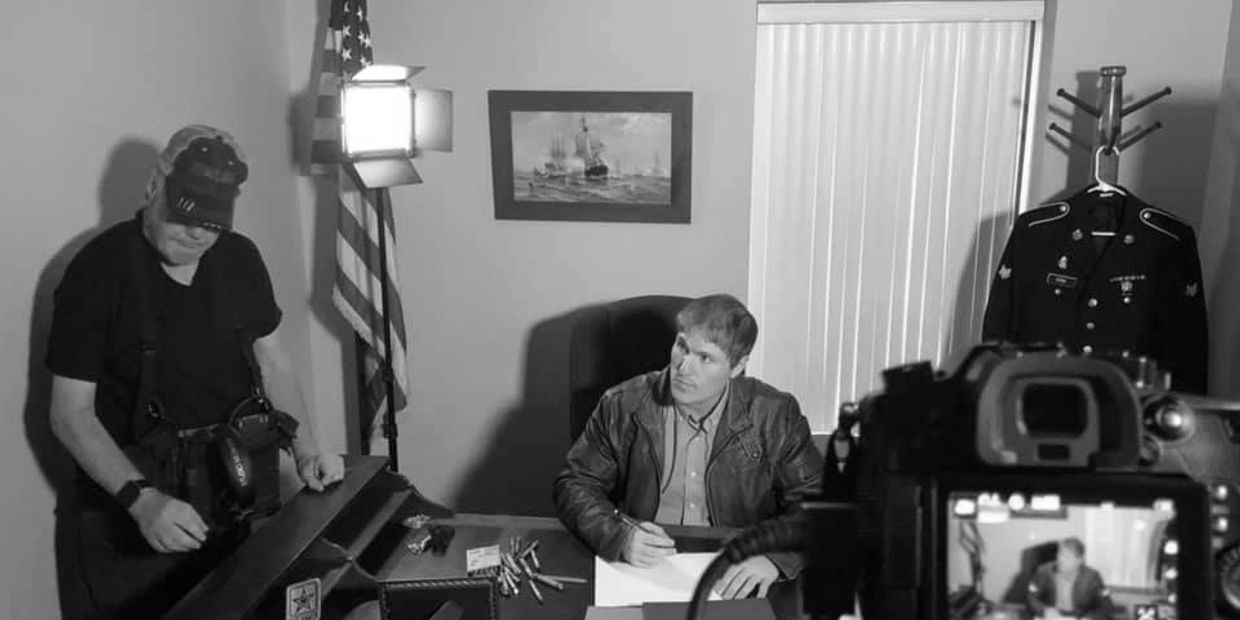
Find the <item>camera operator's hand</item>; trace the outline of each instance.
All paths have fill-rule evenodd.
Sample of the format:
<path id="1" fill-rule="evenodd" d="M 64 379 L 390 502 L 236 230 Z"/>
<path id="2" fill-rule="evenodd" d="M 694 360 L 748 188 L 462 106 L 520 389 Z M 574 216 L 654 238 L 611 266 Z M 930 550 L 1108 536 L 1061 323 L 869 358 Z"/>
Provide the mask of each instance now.
<path id="1" fill-rule="evenodd" d="M 674 540 L 657 524 L 650 522 L 641 522 L 639 527 L 631 527 L 628 541 L 623 551 L 624 559 L 629 563 L 639 567 L 651 567 L 665 557 L 676 553 Z"/>
<path id="2" fill-rule="evenodd" d="M 765 554 L 748 558 L 740 564 L 730 566 L 715 585 L 715 589 L 723 599 L 734 599 L 746 597 L 757 588 L 757 598 L 765 598 L 769 588 L 779 577 L 779 570 Z"/>
<path id="3" fill-rule="evenodd" d="M 139 526 L 141 533 L 152 548 L 161 553 L 170 553 L 197 550 L 207 538 L 208 528 L 192 505 L 154 489 L 149 488 L 143 490 L 136 501 L 129 508 L 129 512 Z"/>
<path id="4" fill-rule="evenodd" d="M 326 487 L 343 479 L 344 471 L 343 458 L 337 454 L 310 453 L 298 457 L 296 463 L 299 477 L 312 491 L 322 492 Z"/>

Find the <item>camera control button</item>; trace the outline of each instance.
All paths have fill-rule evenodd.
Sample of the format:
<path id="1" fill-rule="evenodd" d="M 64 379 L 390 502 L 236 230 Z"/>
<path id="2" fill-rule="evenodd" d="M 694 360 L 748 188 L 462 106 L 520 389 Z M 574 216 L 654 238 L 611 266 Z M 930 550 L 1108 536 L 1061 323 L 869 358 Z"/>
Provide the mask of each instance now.
<path id="1" fill-rule="evenodd" d="M 1213 486 L 1211 492 L 1213 499 L 1218 502 L 1226 502 L 1230 495 L 1230 490 L 1227 484 L 1220 483 Z"/>
<path id="2" fill-rule="evenodd" d="M 1211 519 L 1212 529 L 1217 533 L 1222 534 L 1227 532 L 1229 528 L 1229 517 L 1222 515 L 1217 515 Z"/>

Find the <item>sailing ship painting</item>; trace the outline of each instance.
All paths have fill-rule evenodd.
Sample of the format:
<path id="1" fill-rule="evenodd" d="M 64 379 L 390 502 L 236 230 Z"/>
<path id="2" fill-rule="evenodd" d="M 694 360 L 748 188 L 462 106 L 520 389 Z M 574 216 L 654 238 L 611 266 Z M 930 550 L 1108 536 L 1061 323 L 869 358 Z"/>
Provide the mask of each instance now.
<path id="1" fill-rule="evenodd" d="M 637 204 L 669 204 L 671 200 L 671 173 L 662 163 L 671 159 L 672 124 L 671 113 L 645 112 L 512 111 L 513 200 L 520 201 Z"/>

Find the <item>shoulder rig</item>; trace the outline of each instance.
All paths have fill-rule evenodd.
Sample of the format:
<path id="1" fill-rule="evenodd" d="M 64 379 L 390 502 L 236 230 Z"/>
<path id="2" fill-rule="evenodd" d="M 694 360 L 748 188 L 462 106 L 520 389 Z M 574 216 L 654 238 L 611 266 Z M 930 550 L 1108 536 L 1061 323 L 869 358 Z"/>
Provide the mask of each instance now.
<path id="1" fill-rule="evenodd" d="M 1147 206 L 1141 209 L 1138 218 L 1142 224 L 1176 241 L 1180 241 L 1186 234 L 1191 235 L 1192 230 L 1190 225 L 1171 213 L 1155 207 Z"/>
<path id="2" fill-rule="evenodd" d="M 1027 212 L 1021 216 L 1022 223 L 1026 228 L 1030 228 L 1058 220 L 1067 216 L 1071 210 L 1071 206 L 1066 202 L 1053 202 L 1042 205 L 1037 208 Z"/>

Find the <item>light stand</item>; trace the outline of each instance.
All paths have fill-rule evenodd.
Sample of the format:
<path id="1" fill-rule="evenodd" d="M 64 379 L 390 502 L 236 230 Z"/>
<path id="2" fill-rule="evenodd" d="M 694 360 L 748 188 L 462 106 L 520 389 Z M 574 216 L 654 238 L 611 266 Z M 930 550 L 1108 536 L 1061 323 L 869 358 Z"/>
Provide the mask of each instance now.
<path id="1" fill-rule="evenodd" d="M 362 189 L 370 191 L 377 218 L 380 290 L 384 350 L 379 371 L 385 393 L 385 407 L 382 416 L 382 428 L 388 444 L 389 467 L 398 472 L 398 429 L 395 416 L 395 375 L 392 364 L 393 350 L 388 264 L 387 220 L 392 209 L 388 187 L 421 183 L 421 178 L 409 159 L 422 150 L 452 151 L 451 92 L 442 90 L 414 89 L 409 81 L 422 68 L 394 65 L 371 65 L 351 76 L 341 88 L 342 153 Z"/>

